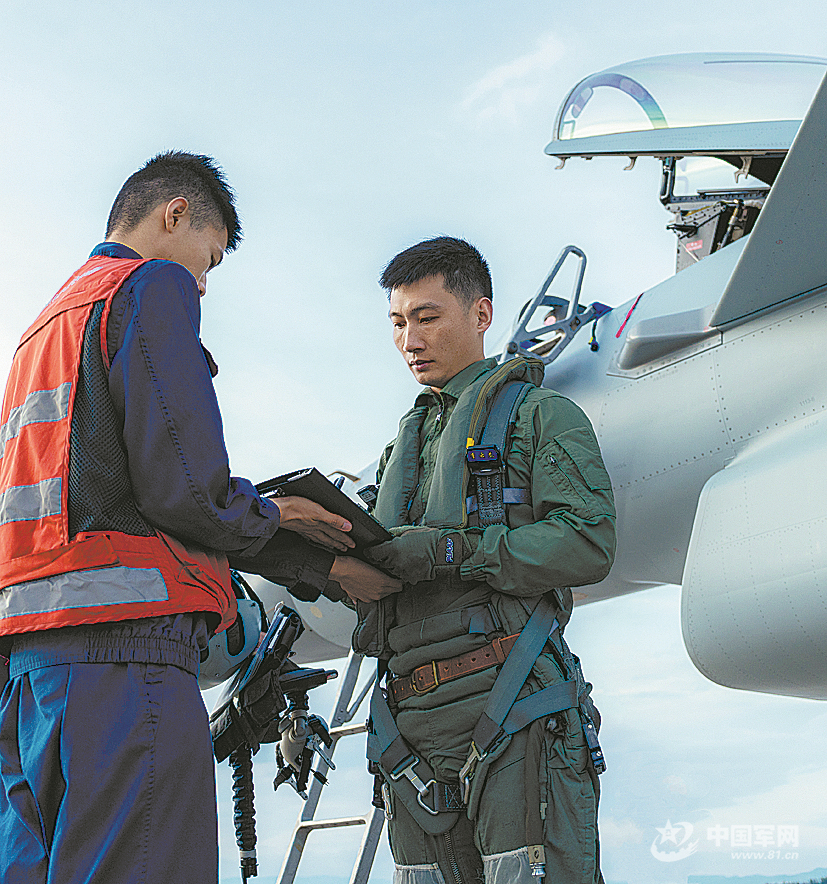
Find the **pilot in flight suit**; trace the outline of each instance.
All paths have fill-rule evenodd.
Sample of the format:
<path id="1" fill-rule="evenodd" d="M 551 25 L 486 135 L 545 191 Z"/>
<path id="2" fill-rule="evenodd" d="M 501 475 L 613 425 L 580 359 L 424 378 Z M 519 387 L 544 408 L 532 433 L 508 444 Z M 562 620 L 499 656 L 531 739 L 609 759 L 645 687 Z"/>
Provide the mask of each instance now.
<path id="1" fill-rule="evenodd" d="M 606 577 L 615 555 L 615 515 L 611 485 L 589 420 L 573 402 L 541 386 L 544 368 L 538 360 L 518 358 L 502 364 L 483 358 L 482 338 L 491 321 L 491 285 L 486 262 L 472 245 L 442 236 L 412 247 L 391 260 L 380 281 L 389 293 L 395 342 L 418 381 L 427 387 L 401 421 L 398 435 L 380 458 L 374 514 L 396 536 L 369 552 L 371 560 L 403 580 L 402 593 L 359 608 L 353 646 L 386 662 L 390 677 L 387 694 L 395 725 L 412 753 L 428 762 L 438 783 L 455 786 L 469 755 L 470 740 L 501 667 L 476 660 L 491 651 L 491 662 L 501 663 L 506 637 L 519 635 L 541 598 L 550 601 L 561 630 L 571 614 L 571 587 L 596 582 Z M 390 839 L 396 866 L 395 884 L 434 882 L 524 882 L 537 881 L 600 884 L 597 814 L 599 788 L 577 707 L 541 717 L 498 742 L 485 759 L 473 766 L 459 820 L 449 831 L 435 835 L 426 833 L 398 795 L 397 782 L 385 774 Z M 478 443 L 497 392 L 516 379 L 526 385 L 504 456 L 503 522 L 481 526 L 473 479 L 466 466 L 466 448 Z M 559 629 L 537 657 L 520 696 L 559 684 L 567 677 L 559 652 Z"/>

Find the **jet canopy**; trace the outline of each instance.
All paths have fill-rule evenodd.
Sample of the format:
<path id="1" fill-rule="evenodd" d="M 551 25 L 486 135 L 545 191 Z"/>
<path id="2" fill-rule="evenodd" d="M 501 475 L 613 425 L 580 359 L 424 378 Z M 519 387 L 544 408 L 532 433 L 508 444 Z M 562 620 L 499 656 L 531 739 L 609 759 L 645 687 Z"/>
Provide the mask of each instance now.
<path id="1" fill-rule="evenodd" d="M 746 157 L 784 157 L 827 68 L 827 59 L 771 54 L 695 53 L 655 57 L 624 64 L 589 76 L 576 85 L 565 98 L 557 114 L 552 139 L 544 151 L 563 160 L 577 156 L 587 158 L 604 155 L 673 157 L 714 156 L 742 165 Z M 781 162 L 774 162 L 761 174 L 760 163 L 752 163 L 752 174 L 769 184 Z"/>

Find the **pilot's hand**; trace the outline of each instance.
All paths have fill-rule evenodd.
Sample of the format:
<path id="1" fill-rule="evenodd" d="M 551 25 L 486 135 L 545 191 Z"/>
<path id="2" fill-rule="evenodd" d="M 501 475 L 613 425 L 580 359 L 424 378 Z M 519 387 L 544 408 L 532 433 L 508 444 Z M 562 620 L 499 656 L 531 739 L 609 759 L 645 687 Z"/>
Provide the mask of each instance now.
<path id="1" fill-rule="evenodd" d="M 401 591 L 402 587 L 401 582 L 387 575 L 361 560 L 351 556 L 337 556 L 329 574 L 329 579 L 336 582 L 353 601 L 372 602 L 391 594 Z"/>
<path id="2" fill-rule="evenodd" d="M 331 513 L 315 502 L 302 497 L 286 496 L 271 500 L 277 505 L 280 512 L 280 527 L 297 533 L 306 539 L 335 552 L 343 552 L 356 546 L 353 540 L 347 533 L 352 529 L 351 523 L 342 517 Z"/>
<path id="3" fill-rule="evenodd" d="M 435 579 L 438 574 L 445 572 L 457 572 L 461 563 L 472 554 L 469 539 L 459 530 L 424 527 L 403 526 L 391 529 L 393 540 L 367 548 L 365 555 L 371 562 L 398 576 L 408 585 Z"/>

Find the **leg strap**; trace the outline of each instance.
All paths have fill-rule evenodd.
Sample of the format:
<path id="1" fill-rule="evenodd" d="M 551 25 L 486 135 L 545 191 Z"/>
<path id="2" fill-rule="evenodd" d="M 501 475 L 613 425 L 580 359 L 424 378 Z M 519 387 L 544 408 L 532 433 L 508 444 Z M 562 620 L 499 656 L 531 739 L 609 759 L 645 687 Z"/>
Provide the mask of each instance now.
<path id="1" fill-rule="evenodd" d="M 371 697 L 370 708 L 370 726 L 367 744 L 367 755 L 370 760 L 378 764 L 385 781 L 402 802 L 422 829 L 432 835 L 445 833 L 456 824 L 460 810 L 464 810 L 460 786 L 437 782 L 433 771 L 426 761 L 411 751 L 399 732 L 377 678 Z"/>

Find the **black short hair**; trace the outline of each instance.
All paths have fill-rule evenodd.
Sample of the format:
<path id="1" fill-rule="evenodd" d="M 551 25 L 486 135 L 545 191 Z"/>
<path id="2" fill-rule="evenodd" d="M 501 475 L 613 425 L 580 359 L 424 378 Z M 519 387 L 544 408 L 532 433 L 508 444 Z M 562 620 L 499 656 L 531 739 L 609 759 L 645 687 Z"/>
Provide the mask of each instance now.
<path id="1" fill-rule="evenodd" d="M 235 206 L 235 195 L 222 170 L 212 157 L 173 150 L 159 154 L 146 162 L 142 167 L 127 179 L 116 198 L 109 215 L 106 233 L 107 238 L 117 229 L 132 230 L 159 205 L 180 196 L 188 199 L 193 227 L 202 228 L 209 224 L 219 229 L 226 228 L 228 236 L 227 252 L 231 252 L 239 245 L 242 237 L 241 225 Z"/>
<path id="2" fill-rule="evenodd" d="M 444 236 L 440 236 L 416 244 L 396 255 L 385 268 L 379 280 L 381 286 L 390 294 L 393 288 L 414 284 L 428 277 L 442 275 L 446 289 L 452 292 L 469 309 L 477 299 L 482 297 L 493 299 L 493 291 L 490 271 L 487 262 L 476 248 L 465 240 Z"/>

